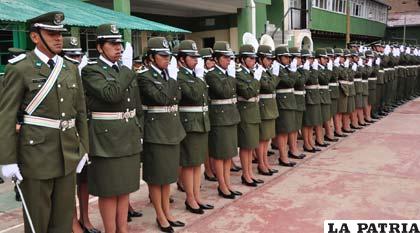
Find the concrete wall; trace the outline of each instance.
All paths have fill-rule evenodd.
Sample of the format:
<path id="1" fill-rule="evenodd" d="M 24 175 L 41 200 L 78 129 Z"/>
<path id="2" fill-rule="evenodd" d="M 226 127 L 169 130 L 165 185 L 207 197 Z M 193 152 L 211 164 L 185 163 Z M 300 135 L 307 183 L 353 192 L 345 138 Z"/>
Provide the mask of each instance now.
<path id="1" fill-rule="evenodd" d="M 215 41 L 228 41 L 230 44 L 232 49 L 236 51 L 238 50 L 238 28 L 234 28 L 218 30 L 212 30 L 199 32 L 195 32 L 186 35 L 186 39 L 190 39 L 195 41 L 200 50 L 203 46 L 203 38 L 211 37 L 215 37 Z"/>
<path id="2" fill-rule="evenodd" d="M 420 44 L 420 26 L 407 26 L 406 29 L 406 42 L 414 44 Z M 402 41 L 403 39 L 403 27 L 394 27 L 390 28 L 387 28 L 386 37 L 387 40 L 395 40 Z"/>

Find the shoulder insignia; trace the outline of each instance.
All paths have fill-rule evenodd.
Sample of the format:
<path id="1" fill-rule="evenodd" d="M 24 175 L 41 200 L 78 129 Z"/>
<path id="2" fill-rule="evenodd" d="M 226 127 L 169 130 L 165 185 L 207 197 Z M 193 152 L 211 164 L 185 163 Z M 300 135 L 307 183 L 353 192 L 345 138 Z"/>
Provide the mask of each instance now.
<path id="1" fill-rule="evenodd" d="M 238 72 L 242 71 L 242 68 L 237 68 L 236 71 Z"/>
<path id="2" fill-rule="evenodd" d="M 14 64 L 26 58 L 26 54 L 20 54 L 20 55 L 14 58 L 8 60 L 9 63 Z"/>
<path id="3" fill-rule="evenodd" d="M 213 71 L 214 70 L 214 66 L 213 68 L 207 70 L 209 71 Z"/>
<path id="4" fill-rule="evenodd" d="M 97 61 L 88 61 L 88 65 L 90 65 L 97 64 Z"/>
<path id="5" fill-rule="evenodd" d="M 136 73 L 140 73 L 140 74 L 148 71 L 150 69 L 144 68 L 146 69 L 137 70 Z"/>
<path id="6" fill-rule="evenodd" d="M 185 80 L 190 83 L 195 83 L 195 81 L 193 80 Z"/>

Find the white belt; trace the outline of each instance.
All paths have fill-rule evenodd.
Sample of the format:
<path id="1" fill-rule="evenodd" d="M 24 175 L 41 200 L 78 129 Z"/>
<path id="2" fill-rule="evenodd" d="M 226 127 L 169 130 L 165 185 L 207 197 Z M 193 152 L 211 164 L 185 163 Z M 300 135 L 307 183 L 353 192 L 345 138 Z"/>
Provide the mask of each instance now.
<path id="1" fill-rule="evenodd" d="M 166 113 L 177 112 L 178 110 L 178 105 L 166 106 L 147 106 L 143 105 L 143 110 L 147 111 L 149 113 Z"/>
<path id="2" fill-rule="evenodd" d="M 377 79 L 377 77 L 369 77 L 368 80 L 371 81 L 376 81 Z"/>
<path id="3" fill-rule="evenodd" d="M 318 84 L 316 85 L 309 85 L 305 86 L 305 89 L 319 89 L 320 86 Z"/>
<path id="4" fill-rule="evenodd" d="M 278 89 L 277 88 L 276 93 L 293 93 L 294 92 L 294 88 L 289 88 L 287 89 Z"/>
<path id="5" fill-rule="evenodd" d="M 332 86 L 339 86 L 339 83 L 330 83 L 327 85 Z"/>
<path id="6" fill-rule="evenodd" d="M 388 71 L 392 70 L 392 68 L 384 68 L 384 71 Z"/>
<path id="7" fill-rule="evenodd" d="M 211 100 L 211 104 L 214 105 L 220 105 L 235 104 L 237 103 L 237 98 L 232 98 L 230 99 L 217 99 Z"/>
<path id="8" fill-rule="evenodd" d="M 207 112 L 208 110 L 208 106 L 179 106 L 179 111 L 182 112 L 193 112 L 191 113 L 198 112 Z"/>
<path id="9" fill-rule="evenodd" d="M 354 81 L 349 81 L 348 85 L 349 84 L 350 85 L 354 85 Z"/>
<path id="10" fill-rule="evenodd" d="M 362 79 L 360 78 L 356 78 L 358 79 L 354 79 L 354 82 L 362 82 Z"/>
<path id="11" fill-rule="evenodd" d="M 275 93 L 273 94 L 259 94 L 259 98 L 262 99 L 272 99 L 276 98 L 276 94 Z"/>
<path id="12" fill-rule="evenodd" d="M 379 70 L 380 73 L 384 73 L 386 71 L 384 70 Z"/>
<path id="13" fill-rule="evenodd" d="M 58 120 L 40 117 L 32 116 L 28 115 L 24 115 L 23 122 L 25 124 L 38 126 L 45 127 L 49 128 L 60 129 L 64 131 L 71 128 L 75 127 L 75 119 L 65 120 Z"/>
<path id="14" fill-rule="evenodd" d="M 254 97 L 247 99 L 244 98 L 240 96 L 238 97 L 238 101 L 243 102 L 257 102 L 259 101 L 259 97 Z"/>
<path id="15" fill-rule="evenodd" d="M 362 80 L 362 83 L 368 83 L 368 80 Z"/>
<path id="16" fill-rule="evenodd" d="M 350 82 L 349 81 L 341 80 L 340 79 L 339 83 L 345 85 L 350 85 Z"/>
<path id="17" fill-rule="evenodd" d="M 134 110 L 123 112 L 93 112 L 91 113 L 92 119 L 99 120 L 120 120 L 124 119 L 128 121 L 128 119 L 133 118 L 136 116 L 136 111 L 134 108 Z"/>
<path id="18" fill-rule="evenodd" d="M 329 89 L 329 86 L 327 85 L 319 85 L 319 89 Z"/>
<path id="19" fill-rule="evenodd" d="M 395 71 L 395 68 L 389 68 L 389 70 L 394 71 Z"/>
<path id="20" fill-rule="evenodd" d="M 296 95 L 305 95 L 306 93 L 306 91 L 304 90 L 302 91 L 294 91 L 293 93 Z"/>

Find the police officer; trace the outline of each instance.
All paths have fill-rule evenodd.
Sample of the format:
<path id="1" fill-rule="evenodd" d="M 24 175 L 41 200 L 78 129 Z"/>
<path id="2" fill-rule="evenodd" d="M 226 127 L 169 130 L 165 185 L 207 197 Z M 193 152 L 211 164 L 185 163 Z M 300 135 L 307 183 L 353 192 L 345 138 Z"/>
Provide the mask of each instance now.
<path id="1" fill-rule="evenodd" d="M 176 182 L 178 175 L 177 171 L 180 163 L 180 144 L 186 135 L 185 131 L 181 122 L 178 107 L 182 94 L 181 89 L 174 77 L 170 77 L 167 69 L 168 67 L 171 53 L 169 48 L 168 41 L 163 37 L 153 37 L 148 40 L 148 57 L 151 63 L 148 70 L 138 75 L 138 79 L 145 111 L 145 118 L 143 164 L 143 178 L 148 185 L 150 197 L 157 216 L 157 223 L 161 231 L 168 232 L 173 232 L 173 227 L 178 227 L 185 226 L 185 223 L 176 220 L 170 211 L 169 201 L 170 193 L 170 184 Z"/>
<path id="2" fill-rule="evenodd" d="M 365 97 L 366 105 L 364 109 L 364 121 L 368 123 L 373 123 L 372 116 L 372 109 L 376 102 L 376 88 L 377 84 L 376 84 L 378 73 L 379 68 L 377 64 L 375 64 L 376 57 L 375 56 L 374 52 L 370 50 L 365 51 L 366 61 L 365 65 L 367 70 L 367 85 L 365 82 L 365 88 L 367 88 L 367 97 Z"/>
<path id="3" fill-rule="evenodd" d="M 181 143 L 181 147 L 180 166 L 182 167 L 181 178 L 186 194 L 186 198 L 185 205 L 187 210 L 196 214 L 203 214 L 205 209 L 213 209 L 213 206 L 202 202 L 200 193 L 201 179 L 201 167 L 208 153 L 208 133 L 210 130 L 210 123 L 208 111 L 208 103 L 209 101 L 207 83 L 201 77 L 197 77 L 195 70 L 198 62 L 197 60 L 200 55 L 197 50 L 196 42 L 189 40 L 185 40 L 180 43 L 178 54 L 178 60 L 181 65 L 178 74 L 177 79 L 181 88 L 182 96 L 179 109 L 181 116 L 181 121 L 187 134 Z"/>
<path id="4" fill-rule="evenodd" d="M 89 127 L 92 163 L 88 170 L 88 179 L 89 193 L 99 197 L 99 207 L 106 232 L 127 232 L 128 195 L 139 189 L 139 180 L 142 127 L 142 114 L 140 96 L 135 74 L 130 67 L 125 67 L 119 63 L 121 56 L 123 39 L 115 24 L 103 24 L 97 27 L 97 49 L 100 54 L 98 61 L 91 63 L 82 69 L 82 76 L 87 98 L 87 105 L 90 116 Z"/>
<path id="5" fill-rule="evenodd" d="M 331 100 L 330 111 L 331 118 L 325 126 L 324 124 L 325 132 L 324 140 L 330 142 L 337 142 L 339 139 L 334 137 L 334 130 L 333 126 L 336 121 L 337 123 L 338 104 L 339 92 L 339 88 L 338 77 L 334 69 L 334 63 L 336 56 L 332 48 L 326 48 L 327 55 L 329 59 L 326 68 L 328 69 L 324 69 L 324 73 L 328 76 L 329 80 L 328 87 L 329 85 L 329 91 Z M 338 66 L 340 57 L 341 56 L 337 56 L 338 58 L 336 62 Z"/>
<path id="6" fill-rule="evenodd" d="M 334 51 L 335 58 L 334 63 L 333 74 L 337 79 L 339 84 L 338 93 L 338 99 L 337 114 L 334 118 L 334 135 L 337 137 L 347 137 L 347 135 L 343 133 L 342 129 L 343 127 L 343 116 L 347 111 L 348 100 L 349 92 L 348 77 L 346 69 L 348 62 L 346 59 L 343 49 L 337 47 Z"/>
<path id="7" fill-rule="evenodd" d="M 243 194 L 232 189 L 230 179 L 231 158 L 237 155 L 238 140 L 237 131 L 237 126 L 240 121 L 240 115 L 236 105 L 237 100 L 236 87 L 236 79 L 229 75 L 228 69 L 233 53 L 228 43 L 223 41 L 217 41 L 213 47 L 213 57 L 216 63 L 215 68 L 205 75 L 205 79 L 209 87 L 209 95 L 211 99 L 211 103 L 209 109 L 211 128 L 209 135 L 209 156 L 213 158 L 216 175 L 219 184 L 218 189 L 219 196 L 229 199 L 233 199 L 238 195 Z"/>
<path id="8" fill-rule="evenodd" d="M 63 40 L 61 33 L 66 30 L 63 26 L 64 14 L 60 12 L 50 12 L 29 20 L 30 26 L 30 37 L 36 47 L 33 51 L 10 60 L 5 72 L 4 88 L 0 102 L 0 121 L 2 126 L 0 130 L 0 143 L 2 172 L 5 177 L 15 177 L 21 182 L 21 186 L 35 232 L 70 232 L 72 228 L 72 219 L 74 207 L 75 171 L 80 171 L 86 161 L 88 149 L 88 138 L 84 92 L 78 70 L 72 65 L 57 55 L 62 52 Z M 23 113 L 23 123 L 20 133 L 16 134 L 15 126 L 17 117 L 19 113 Z M 25 232 L 32 232 L 28 219 L 25 216 Z"/>

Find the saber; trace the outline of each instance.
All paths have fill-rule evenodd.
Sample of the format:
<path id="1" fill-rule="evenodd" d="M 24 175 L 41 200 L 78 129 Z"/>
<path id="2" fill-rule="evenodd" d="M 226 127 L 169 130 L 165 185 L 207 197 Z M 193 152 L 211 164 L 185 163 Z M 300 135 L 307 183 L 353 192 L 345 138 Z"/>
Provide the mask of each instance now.
<path id="1" fill-rule="evenodd" d="M 30 228 L 31 228 L 32 233 L 36 233 L 36 232 L 33 225 L 32 220 L 26 205 L 26 202 L 23 195 L 19 185 L 19 181 L 16 176 L 13 176 L 12 179 L 16 186 L 22 201 L 23 207 L 24 207 L 24 211 L 28 220 Z"/>

